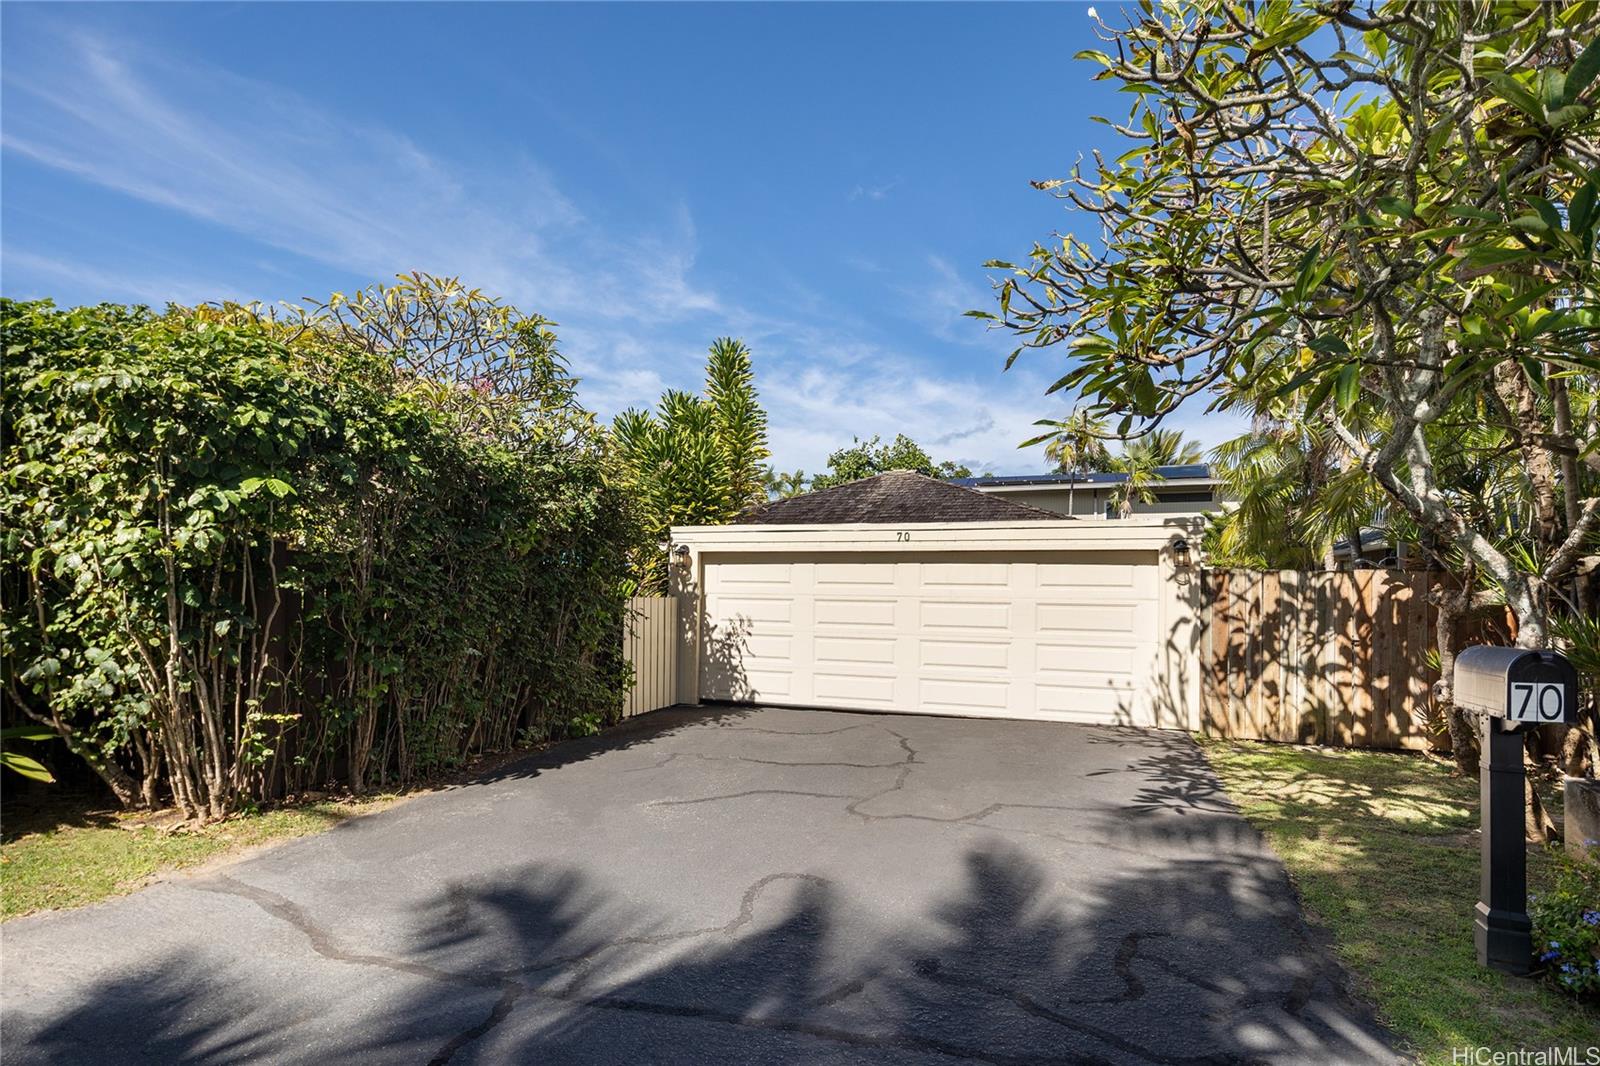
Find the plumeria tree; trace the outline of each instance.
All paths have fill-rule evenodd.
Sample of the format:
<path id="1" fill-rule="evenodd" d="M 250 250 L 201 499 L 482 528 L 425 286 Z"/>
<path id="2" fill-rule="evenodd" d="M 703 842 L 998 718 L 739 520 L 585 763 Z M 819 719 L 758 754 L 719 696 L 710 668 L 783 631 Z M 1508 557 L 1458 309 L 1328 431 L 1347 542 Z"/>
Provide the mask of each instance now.
<path id="1" fill-rule="evenodd" d="M 1600 71 L 1599 16 L 1593 3 L 1450 6 L 1397 2 L 1371 6 L 1206 3 L 1153 7 L 1123 28 L 1099 22 L 1108 50 L 1084 54 L 1134 100 L 1127 119 L 1112 124 L 1131 143 L 1127 153 L 1082 164 L 1064 178 L 1037 182 L 1101 228 L 1097 238 L 1060 234 L 998 280 L 1000 321 L 1026 349 L 1059 351 L 1069 364 L 1056 387 L 1079 390 L 1127 436 L 1150 430 L 1185 402 L 1242 403 L 1264 373 L 1276 373 L 1304 416 L 1320 420 L 1394 504 L 1440 547 L 1479 568 L 1516 616 L 1520 643 L 1539 647 L 1548 637 L 1551 602 L 1591 553 L 1599 506 L 1592 398 L 1600 361 L 1596 353 L 1594 238 L 1600 145 L 1594 77 Z M 1531 504 L 1526 552 L 1512 551 L 1463 508 L 1439 476 L 1440 458 L 1428 428 L 1463 407 L 1503 432 L 1520 460 Z"/>
<path id="2" fill-rule="evenodd" d="M 999 311 L 976 313 L 1015 333 L 1017 351 L 1050 350 L 1066 363 L 1055 388 L 1080 391 L 1121 436 L 1150 431 L 1185 403 L 1224 409 L 1278 401 L 1290 415 L 1290 433 L 1331 443 L 1331 473 L 1367 480 L 1435 562 L 1461 577 L 1469 603 L 1503 602 L 1515 619 L 1519 645 L 1544 647 L 1565 618 L 1592 614 L 1600 500 L 1595 229 L 1600 220 L 1599 11 L 1594 3 L 1380 3 L 1246 4 L 1218 1 L 1192 4 L 1143 4 L 1124 26 L 1095 19 L 1105 47 L 1081 55 L 1131 100 L 1127 116 L 1109 122 L 1129 145 L 1121 155 L 1084 160 L 1064 176 L 1034 183 L 1070 206 L 1079 231 L 1058 234 L 1018 264 L 996 261 Z M 1474 484 L 1454 479 L 1493 451 L 1516 489 L 1485 503 Z"/>

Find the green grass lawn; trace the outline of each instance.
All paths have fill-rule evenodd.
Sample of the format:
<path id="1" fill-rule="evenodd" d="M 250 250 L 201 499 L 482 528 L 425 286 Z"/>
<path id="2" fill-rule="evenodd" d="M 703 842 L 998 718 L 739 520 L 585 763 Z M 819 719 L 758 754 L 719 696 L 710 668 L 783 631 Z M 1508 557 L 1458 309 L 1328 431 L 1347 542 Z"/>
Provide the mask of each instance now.
<path id="1" fill-rule="evenodd" d="M 1479 874 L 1477 781 L 1453 776 L 1448 764 L 1418 756 L 1199 739 L 1233 800 L 1285 861 L 1310 920 L 1331 934 L 1337 954 L 1387 1022 L 1428 1063 L 1450 1064 L 1452 1047 L 1474 1046 L 1505 1050 L 1592 1045 L 1600 1041 L 1600 1013 L 1540 983 L 1481 970 L 1476 963 L 1471 927 Z M 1542 850 L 1530 850 L 1530 891 L 1538 892 L 1546 870 Z"/>
<path id="2" fill-rule="evenodd" d="M 187 867 L 256 845 L 322 831 L 354 815 L 381 809 L 394 801 L 394 796 L 365 797 L 360 800 L 331 800 L 238 815 L 216 825 L 172 831 L 140 823 L 136 817 L 108 811 L 86 810 L 81 797 L 63 795 L 37 807 L 7 810 L 0 840 L 0 918 L 8 919 L 40 910 L 80 906 L 137 888 L 154 874 Z"/>

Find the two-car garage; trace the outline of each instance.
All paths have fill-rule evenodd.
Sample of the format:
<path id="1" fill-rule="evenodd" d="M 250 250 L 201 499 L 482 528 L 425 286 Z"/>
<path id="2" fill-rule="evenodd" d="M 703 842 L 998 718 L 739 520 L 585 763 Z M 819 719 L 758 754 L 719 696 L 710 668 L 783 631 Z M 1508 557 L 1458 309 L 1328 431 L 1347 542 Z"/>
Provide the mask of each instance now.
<path id="1" fill-rule="evenodd" d="M 701 699 L 1025 718 L 1132 721 L 1158 655 L 1156 576 L 1153 552 L 1110 552 L 1077 559 L 1072 553 L 966 551 L 832 554 L 797 552 L 709 554 L 705 559 Z"/>
<path id="2" fill-rule="evenodd" d="M 956 522 L 882 521 L 928 513 L 879 499 L 856 521 L 815 521 L 830 515 L 796 510 L 802 519 L 674 529 L 675 584 L 684 621 L 679 663 L 680 699 L 1139 725 L 1190 726 L 1195 699 L 1193 584 L 1170 550 L 1188 531 L 1175 520 L 1041 520 L 1021 512 L 1004 512 L 1003 520 L 983 520 L 994 512 L 986 498 Z M 950 511 L 942 482 L 935 503 Z M 920 499 L 937 494 L 916 483 Z"/>

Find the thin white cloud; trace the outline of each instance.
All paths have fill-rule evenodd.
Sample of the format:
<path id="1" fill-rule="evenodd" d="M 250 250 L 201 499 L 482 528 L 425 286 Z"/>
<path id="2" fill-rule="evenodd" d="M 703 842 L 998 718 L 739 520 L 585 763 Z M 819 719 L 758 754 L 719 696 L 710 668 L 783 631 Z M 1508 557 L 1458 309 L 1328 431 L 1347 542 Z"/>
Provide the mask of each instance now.
<path id="1" fill-rule="evenodd" d="M 1018 450 L 1033 421 L 1049 408 L 1043 375 L 1021 371 L 1001 375 L 998 361 L 982 361 L 968 375 L 929 375 L 926 365 L 889 351 L 879 351 L 842 373 L 827 363 L 796 368 L 786 361 L 759 375 L 763 401 L 771 414 L 772 447 L 780 466 L 822 470 L 826 456 L 855 437 L 909 435 L 939 459 L 953 459 L 998 472 L 1026 472 L 1046 467 L 1041 448 Z"/>
<path id="2" fill-rule="evenodd" d="M 22 299 L 42 298 L 50 294 L 46 291 L 32 291 L 14 288 L 5 277 L 18 270 L 32 276 L 49 278 L 84 288 L 118 293 L 122 297 L 160 309 L 171 303 L 190 305 L 208 301 L 241 301 L 247 298 L 241 291 L 226 283 L 165 275 L 150 271 L 141 271 L 133 276 L 123 273 L 115 274 L 74 262 L 26 250 L 7 247 L 0 255 L 0 283 L 4 283 L 6 295 Z"/>
<path id="3" fill-rule="evenodd" d="M 947 372 L 920 352 L 915 335 L 881 343 L 882 330 L 805 289 L 775 291 L 766 279 L 741 281 L 742 301 L 706 285 L 696 265 L 697 235 L 689 204 L 676 202 L 642 226 L 602 225 L 590 218 L 537 160 L 495 158 L 493 167 L 442 159 L 402 131 L 349 120 L 285 89 L 167 56 L 87 37 L 65 37 L 57 47 L 7 59 L 5 151 L 328 267 L 376 281 L 413 268 L 454 275 L 558 321 L 563 347 L 583 381 L 583 401 L 605 418 L 628 406 L 653 406 L 664 387 L 700 389 L 706 345 L 717 335 L 743 336 L 755 353 L 758 385 L 769 414 L 775 464 L 821 470 L 827 454 L 858 436 L 908 434 L 943 457 L 1005 472 L 1043 469 L 1041 449 L 1016 450 L 1034 420 L 1061 403 L 1045 396 L 1047 357 L 1002 376 L 1004 343 L 960 316 L 991 297 L 947 260 L 931 257 L 923 283 L 886 297 L 908 300 L 906 315 L 931 341 L 960 342 L 972 358 L 966 370 Z M 281 278 L 271 277 L 274 293 L 238 291 L 241 286 L 147 270 L 73 262 L 34 248 L 6 248 L 0 267 L 150 304 L 285 295 Z M 274 273 L 256 250 L 235 266 L 258 279 Z M 860 188 L 860 198 L 883 199 L 900 181 Z"/>
<path id="4" fill-rule="evenodd" d="M 903 179 L 897 178 L 885 183 L 877 184 L 858 184 L 854 186 L 849 195 L 851 202 L 865 198 L 874 201 L 882 201 L 897 187 L 902 184 Z"/>
<path id="5" fill-rule="evenodd" d="M 10 105 L 1 143 L 10 152 L 131 196 L 212 223 L 288 252 L 364 276 L 386 277 L 402 270 L 421 269 L 470 277 L 474 283 L 561 314 L 571 309 L 648 321 L 670 321 L 715 308 L 715 297 L 692 284 L 694 226 L 684 206 L 668 221 L 671 233 L 629 235 L 635 271 L 594 269 L 614 252 L 595 240 L 580 211 L 537 163 L 521 159 L 510 170 L 466 172 L 438 159 L 402 133 L 343 120 L 295 93 L 216 69 L 147 54 L 89 36 L 67 36 L 49 62 L 6 71 L 7 90 L 29 106 Z"/>
<path id="6" fill-rule="evenodd" d="M 927 269 L 893 286 L 900 299 L 902 316 L 918 324 L 931 335 L 945 342 L 977 347 L 990 351 L 996 348 L 995 338 L 986 331 L 980 321 L 965 316 L 967 311 L 988 307 L 995 299 L 988 287 L 981 284 L 982 274 L 963 275 L 948 258 L 930 254 L 926 259 Z"/>

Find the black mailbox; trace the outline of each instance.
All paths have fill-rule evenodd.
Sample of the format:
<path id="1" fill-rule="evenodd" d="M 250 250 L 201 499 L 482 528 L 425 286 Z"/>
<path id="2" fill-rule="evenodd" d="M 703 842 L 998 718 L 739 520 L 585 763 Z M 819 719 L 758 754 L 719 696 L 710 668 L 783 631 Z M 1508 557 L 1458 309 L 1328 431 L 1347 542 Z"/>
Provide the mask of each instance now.
<path id="1" fill-rule="evenodd" d="M 1565 656 L 1555 651 L 1486 646 L 1474 646 L 1463 650 L 1457 655 L 1454 677 L 1454 698 L 1457 706 L 1512 722 L 1534 724 L 1574 724 L 1579 721 L 1577 672 Z"/>
<path id="2" fill-rule="evenodd" d="M 1475 908 L 1474 935 L 1480 965 L 1523 975 L 1533 968 L 1530 920 L 1526 912 L 1526 888 L 1524 732 L 1532 726 L 1571 723 L 1579 721 L 1577 672 L 1563 654 L 1553 651 L 1475 645 L 1457 654 L 1453 679 L 1455 705 L 1482 714 L 1480 765 L 1481 857 L 1480 898 Z"/>

